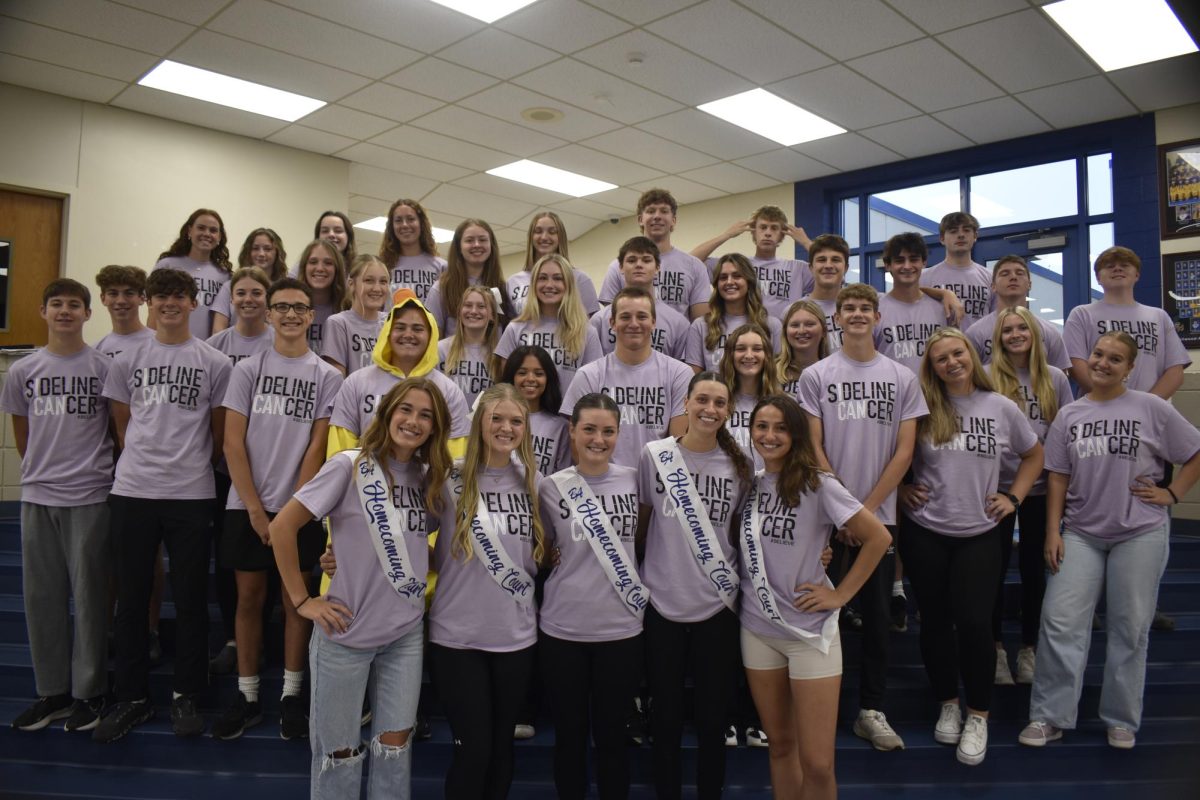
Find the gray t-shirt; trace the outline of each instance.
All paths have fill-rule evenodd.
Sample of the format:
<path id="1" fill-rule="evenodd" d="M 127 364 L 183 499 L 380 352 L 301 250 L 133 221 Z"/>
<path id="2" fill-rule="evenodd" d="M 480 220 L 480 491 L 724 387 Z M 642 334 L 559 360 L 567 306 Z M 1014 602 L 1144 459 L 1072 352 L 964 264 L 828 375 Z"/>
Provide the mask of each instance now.
<path id="1" fill-rule="evenodd" d="M 405 288 L 411 289 L 419 300 L 424 302 L 446 266 L 446 260 L 434 255 L 424 253 L 414 256 L 399 256 L 390 271 L 390 289 L 393 294 L 400 289 Z"/>
<path id="2" fill-rule="evenodd" d="M 917 302 L 911 303 L 899 300 L 888 294 L 879 297 L 880 322 L 875 327 L 875 347 L 882 354 L 906 367 L 915 374 L 918 374 L 928 337 L 945 325 L 945 314 L 939 302 L 923 294 Z"/>
<path id="3" fill-rule="evenodd" d="M 114 357 L 142 340 L 154 338 L 155 330 L 145 327 L 134 333 L 126 334 L 108 333 L 95 345 L 95 349 L 101 353 L 110 357 Z"/>
<path id="4" fill-rule="evenodd" d="M 529 295 L 531 275 L 530 271 L 522 269 L 513 274 L 506 282 L 506 290 L 514 313 L 519 315 L 522 311 Z M 595 286 L 590 276 L 577 267 L 572 267 L 578 296 L 586 314 L 591 315 L 595 314 L 600 308 Z"/>
<path id="5" fill-rule="evenodd" d="M 756 272 L 758 287 L 764 305 L 771 316 L 782 320 L 791 304 L 809 294 L 813 289 L 815 282 L 808 263 L 803 260 L 777 259 L 764 259 L 754 256 L 749 258 L 749 262 Z M 711 274 L 715 271 L 719 258 L 711 257 L 705 260 L 705 264 Z"/>
<path id="6" fill-rule="evenodd" d="M 1043 417 L 1042 409 L 1031 387 L 1031 375 L 1027 369 L 1017 369 L 1017 376 L 1020 382 L 1020 389 L 1022 400 L 1021 406 L 1039 441 L 1044 445 L 1050 422 Z M 1074 401 L 1069 380 L 1064 372 L 1056 367 L 1050 366 L 1049 370 L 1060 412 L 1062 407 Z M 1011 486 L 1020 464 L 1020 455 L 1008 450 L 1002 457 L 999 485 L 1006 490 Z M 1044 469 L 1027 495 L 1044 495 L 1046 491 L 1046 473 Z"/>
<path id="7" fill-rule="evenodd" d="M 224 271 L 210 261 L 197 261 L 187 256 L 168 256 L 157 261 L 152 270 L 169 268 L 181 270 L 193 278 L 197 291 L 197 306 L 191 313 L 189 319 L 189 328 L 192 336 L 201 340 L 207 339 L 212 334 L 212 312 L 222 309 L 216 307 L 218 295 L 222 286 L 230 281 L 230 273 Z"/>
<path id="8" fill-rule="evenodd" d="M 660 270 L 655 280 L 659 303 L 669 305 L 686 318 L 692 305 L 709 303 L 712 292 L 711 279 L 707 267 L 697 258 L 678 248 L 673 248 L 661 256 Z M 626 284 L 615 259 L 609 266 L 602 284 L 599 296 L 600 303 L 610 304 L 615 296 Z"/>
<path id="9" fill-rule="evenodd" d="M 691 325 L 688 319 L 672 308 L 663 304 L 656 304 L 654 329 L 651 335 L 651 343 L 653 349 L 673 358 L 683 360 L 686 338 Z M 611 309 L 607 305 L 591 316 L 590 323 L 599 336 L 602 351 L 606 355 L 616 351 L 616 335 L 611 326 Z"/>
<path id="10" fill-rule="evenodd" d="M 230 359 L 231 365 L 235 365 L 241 361 L 255 354 L 272 349 L 274 338 L 274 330 L 269 327 L 260 335 L 252 337 L 247 337 L 237 332 L 233 326 L 219 332 L 208 338 L 205 343 L 226 355 Z"/>
<path id="11" fill-rule="evenodd" d="M 309 348 L 318 355 L 322 355 L 325 336 L 325 328 L 328 320 L 333 314 L 332 304 L 326 303 L 316 303 L 314 307 L 314 320 L 308 329 L 307 336 Z"/>
<path id="12" fill-rule="evenodd" d="M 325 326 L 322 356 L 335 361 L 345 367 L 347 374 L 372 365 L 372 353 L 379 336 L 381 328 L 387 317 L 386 313 L 380 312 L 374 320 L 364 318 L 351 309 L 329 316 Z"/>
<path id="13" fill-rule="evenodd" d="M 543 318 L 536 322 L 531 321 L 525 322 L 515 321 L 509 324 L 501 336 L 496 348 L 496 355 L 506 360 L 518 346 L 533 345 L 541 347 L 548 352 L 555 366 L 561 391 L 565 393 L 581 367 L 598 359 L 603 356 L 597 331 L 589 325 L 584 327 L 584 339 L 582 352 L 577 355 L 570 354 L 565 348 L 558 334 L 559 319 L 555 318 Z"/>
<path id="14" fill-rule="evenodd" d="M 337 395 L 330 420 L 330 425 L 342 428 L 360 437 L 365 433 L 375 415 L 379 401 L 401 378 L 373 364 L 357 371 L 347 377 Z M 471 421 L 470 411 L 461 391 L 454 382 L 435 369 L 423 376 L 433 382 L 441 392 L 447 406 L 451 425 L 450 436 L 454 438 L 465 436 L 469 433 Z"/>
<path id="15" fill-rule="evenodd" d="M 1054 324 L 1035 316 L 1041 334 L 1044 353 L 1049 364 L 1064 371 L 1071 367 L 1071 362 L 1066 351 L 1063 336 Z M 991 363 L 993 348 L 993 337 L 998 311 L 992 311 L 964 331 L 967 337 L 975 347 L 984 365 Z"/>
<path id="16" fill-rule="evenodd" d="M 709 328 L 706 319 L 702 317 L 692 321 L 686 339 L 683 361 L 689 365 L 705 370 L 719 371 L 729 334 L 739 327 L 750 322 L 746 315 L 727 315 L 720 320 L 721 330 L 716 346 L 712 350 L 706 349 L 706 339 Z M 782 328 L 781 322 L 773 317 L 767 317 L 767 332 L 770 337 L 768 358 L 772 358 L 779 351 Z"/>
<path id="17" fill-rule="evenodd" d="M 543 410 L 530 415 L 529 422 L 533 454 L 537 464 L 539 475 L 548 476 L 565 468 L 571 464 L 570 443 L 568 439 L 568 425 L 565 417 Z"/>
<path id="18" fill-rule="evenodd" d="M 1165 310 L 1140 304 L 1124 305 L 1106 303 L 1101 300 L 1072 309 L 1065 324 L 1063 336 L 1068 356 L 1073 359 L 1087 360 L 1097 340 L 1105 333 L 1123 330 L 1135 340 L 1139 351 L 1126 387 L 1140 391 L 1149 391 L 1169 367 L 1191 364 L 1191 359 Z"/>
<path id="19" fill-rule="evenodd" d="M 965 330 L 995 307 L 995 299 L 991 292 L 992 277 L 990 271 L 984 266 L 974 262 L 964 267 L 953 266 L 944 261 L 923 270 L 919 282 L 921 287 L 943 288 L 951 290 L 962 303 L 965 311 L 964 318 L 960 322 L 960 329 Z"/>
<path id="20" fill-rule="evenodd" d="M 450 352 L 451 338 L 445 338 L 438 342 L 438 351 L 439 359 L 438 370 L 452 379 L 462 392 L 468 408 L 473 408 L 477 397 L 494 384 L 488 365 L 490 358 L 483 345 L 477 344 L 466 344 L 463 348 L 463 353 L 455 366 L 445 364 Z"/>

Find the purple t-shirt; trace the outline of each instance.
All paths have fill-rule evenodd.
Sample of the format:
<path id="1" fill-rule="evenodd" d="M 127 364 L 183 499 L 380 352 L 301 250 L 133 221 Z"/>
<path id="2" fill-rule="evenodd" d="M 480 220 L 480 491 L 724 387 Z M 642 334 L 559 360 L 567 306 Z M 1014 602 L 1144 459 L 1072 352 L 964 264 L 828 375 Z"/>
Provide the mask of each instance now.
<path id="1" fill-rule="evenodd" d="M 507 294 L 515 314 L 521 314 L 528 297 L 531 277 L 531 271 L 521 269 L 508 278 L 506 285 Z M 601 308 L 593 281 L 587 274 L 577 267 L 572 267 L 578 296 L 586 314 L 591 315 L 596 313 Z"/>
<path id="2" fill-rule="evenodd" d="M 676 359 L 683 359 L 686 338 L 690 325 L 688 319 L 672 308 L 663 304 L 656 304 L 655 325 L 651 337 L 652 349 Z M 611 326 L 611 308 L 606 306 L 591 316 L 590 323 L 598 334 L 602 350 L 606 356 L 616 350 L 616 335 Z"/>
<path id="3" fill-rule="evenodd" d="M 332 304 L 326 303 L 316 303 L 314 307 L 314 320 L 308 329 L 307 336 L 309 348 L 318 355 L 322 355 L 325 336 L 325 328 L 328 320 L 333 314 Z"/>
<path id="4" fill-rule="evenodd" d="M 437 335 L 439 339 L 453 335 L 457 327 L 457 321 L 455 317 L 449 315 L 442 294 L 442 286 L 440 280 L 429 288 L 424 304 L 428 313 L 434 320 L 438 327 Z M 468 286 L 479 285 L 480 279 L 468 276 Z"/>
<path id="5" fill-rule="evenodd" d="M 771 316 L 782 320 L 792 303 L 811 293 L 815 283 L 807 261 L 800 260 L 778 259 L 763 259 L 756 256 L 749 258 L 749 262 L 756 272 L 759 290 L 763 304 Z M 705 264 L 712 275 L 720 258 L 712 257 L 705 260 Z"/>
<path id="6" fill-rule="evenodd" d="M 1077 306 L 1070 312 L 1063 331 L 1063 337 L 1068 356 L 1073 359 L 1087 360 L 1097 340 L 1105 333 L 1116 331 L 1126 331 L 1137 344 L 1139 352 L 1127 384 L 1127 388 L 1148 392 L 1169 367 L 1191 364 L 1190 357 L 1174 327 L 1170 318 L 1164 310 L 1140 304 L 1121 305 L 1097 301 L 1086 305 Z"/>
<path id="7" fill-rule="evenodd" d="M 326 462 L 318 473 L 296 493 L 295 497 L 317 520 L 328 516 L 337 558 L 337 571 L 331 580 L 326 599 L 344 604 L 354 614 L 346 631 L 331 636 L 315 625 L 319 634 L 347 647 L 370 649 L 381 647 L 401 638 L 422 624 L 423 608 L 398 594 L 384 572 L 371 540 L 349 457 L 339 455 Z M 393 482 L 392 500 L 399 513 L 399 524 L 408 553 L 410 573 L 423 579 L 428 573 L 429 561 L 427 537 L 431 528 L 426 506 L 425 469 L 415 461 L 400 463 L 389 459 L 387 467 Z"/>
<path id="8" fill-rule="evenodd" d="M 274 330 L 269 327 L 260 335 L 253 337 L 246 337 L 237 332 L 234 327 L 229 327 L 215 334 L 207 339 L 205 343 L 224 354 L 230 359 L 231 365 L 235 365 L 241 361 L 253 355 L 272 349 L 274 338 Z"/>
<path id="9" fill-rule="evenodd" d="M 803 299 L 809 300 L 822 309 L 824 316 L 828 351 L 832 353 L 840 349 L 842 345 L 843 332 L 840 326 L 836 324 L 834 317 L 836 313 L 836 300 L 824 300 L 809 296 Z"/>
<path id="10" fill-rule="evenodd" d="M 438 256 L 423 253 L 415 256 L 399 256 L 391 269 L 390 280 L 390 289 L 393 294 L 401 288 L 411 289 L 419 300 L 424 302 L 446 266 L 446 261 Z"/>
<path id="11" fill-rule="evenodd" d="M 1029 422 L 1039 441 L 1044 444 L 1050 422 L 1043 417 L 1041 407 L 1031 387 L 1031 377 L 1028 369 L 1017 369 L 1017 376 L 1020 382 L 1020 389 L 1022 400 L 1021 406 Z M 1065 373 L 1056 367 L 1050 365 L 1049 370 L 1060 412 L 1063 406 L 1070 404 L 1073 400 L 1070 383 Z M 1005 489 L 1011 486 L 1020 464 L 1020 456 L 1017 452 L 1006 451 L 1002 457 L 999 486 Z M 1046 473 L 1043 471 L 1027 495 L 1044 495 L 1046 491 Z"/>
<path id="12" fill-rule="evenodd" d="M 708 619 L 726 606 L 697 563 L 679 517 L 673 514 L 673 502 L 666 494 L 649 450 L 643 449 L 638 466 L 638 490 L 641 504 L 652 508 L 641 574 L 644 584 L 651 594 L 651 604 L 663 617 L 676 622 L 695 622 Z M 712 525 L 720 557 L 730 569 L 737 569 L 737 551 L 731 538 L 738 523 L 748 487 L 739 482 L 732 460 L 718 447 L 706 453 L 695 453 L 679 444 L 679 450 L 696 487 L 698 495 Z"/>
<path id="13" fill-rule="evenodd" d="M 452 379 L 462 392 L 468 408 L 473 408 L 477 397 L 493 385 L 494 381 L 489 370 L 489 355 L 482 344 L 466 344 L 463 348 L 463 353 L 456 365 L 448 365 L 444 362 L 449 355 L 452 338 L 445 338 L 438 342 L 439 365 L 438 370 Z"/>
<path id="14" fill-rule="evenodd" d="M 864 501 L 878 482 L 883 470 L 894 455 L 901 422 L 927 415 L 928 410 L 916 376 L 904 366 L 880 354 L 868 362 L 857 362 L 839 351 L 805 369 L 800 378 L 800 403 L 805 412 L 822 420 L 823 447 L 833 469 L 854 497 Z M 896 494 L 893 490 L 878 508 L 876 514 L 885 525 L 896 525 Z"/>
<path id="15" fill-rule="evenodd" d="M 792 605 L 797 596 L 795 587 L 804 583 L 825 584 L 825 570 L 820 561 L 821 554 L 828 541 L 831 527 L 840 528 L 863 507 L 833 475 L 822 473 L 817 491 L 802 493 L 799 506 L 789 507 L 777 493 L 778 473 L 764 473 L 757 478 L 757 506 L 761 522 L 760 538 L 762 558 L 776 607 L 785 621 L 794 627 L 816 634 L 820 633 L 828 617 L 836 612 L 801 612 Z M 759 603 L 753 601 L 756 592 L 743 559 L 741 565 L 741 602 L 739 616 L 741 626 L 761 636 L 777 638 L 797 638 L 768 618 Z"/>
<path id="16" fill-rule="evenodd" d="M 571 456 L 567 421 L 564 417 L 543 410 L 531 414 L 529 421 L 533 454 L 537 464 L 539 475 L 548 476 L 565 468 L 571 464 Z"/>
<path id="17" fill-rule="evenodd" d="M 734 397 L 733 407 L 729 409 L 729 414 L 726 424 L 727 429 L 748 458 L 752 461 L 756 470 L 761 469 L 763 465 L 761 458 L 752 444 L 750 433 L 750 422 L 752 413 L 759 400 L 757 396 L 743 394 L 739 392 Z"/>
<path id="18" fill-rule="evenodd" d="M 181 270 L 193 278 L 197 289 L 197 306 L 191 313 L 189 319 L 189 328 L 192 336 L 201 340 L 207 339 L 212 333 L 212 312 L 221 309 L 216 306 L 217 298 L 222 286 L 230 281 L 230 273 L 224 271 L 210 261 L 197 261 L 187 256 L 168 256 L 157 261 L 152 270 L 169 268 Z"/>
<path id="19" fill-rule="evenodd" d="M 712 291 L 711 277 L 704 263 L 679 248 L 673 248 L 661 256 L 660 270 L 655 280 L 659 302 L 670 306 L 687 318 L 692 305 L 709 303 Z M 616 295 L 626 284 L 620 271 L 618 261 L 614 260 L 610 265 L 603 281 L 599 296 L 600 303 L 610 304 Z"/>
<path id="20" fill-rule="evenodd" d="M 913 460 L 914 483 L 927 487 L 930 501 L 915 511 L 906 509 L 905 513 L 921 526 L 947 536 L 962 537 L 982 534 L 998 524 L 986 515 L 986 497 L 998 491 L 1001 460 L 1005 452 L 1025 453 L 1037 444 L 1037 437 L 1024 414 L 1011 400 L 991 391 L 974 390 L 970 395 L 950 398 L 959 420 L 960 432 L 943 444 L 934 445 L 924 436 L 918 437 Z"/>
<path id="21" fill-rule="evenodd" d="M 1054 324 L 1035 316 L 1041 334 L 1044 353 L 1049 364 L 1065 371 L 1072 366 L 1065 347 L 1063 336 Z M 993 337 L 998 311 L 992 311 L 963 332 L 975 347 L 982 362 L 985 366 L 992 361 Z"/>
<path id="22" fill-rule="evenodd" d="M 1167 507 L 1145 503 L 1130 491 L 1141 477 L 1156 483 L 1163 477 L 1163 461 L 1181 465 L 1200 451 L 1200 431 L 1165 400 L 1146 392 L 1128 390 L 1117 398 L 1100 403 L 1084 396 L 1060 411 L 1050 426 L 1044 447 L 1047 471 L 1069 475 L 1064 514 L 1064 529 L 1110 541 L 1120 541 L 1160 528 L 1170 519 Z"/>
<path id="23" fill-rule="evenodd" d="M 476 544 L 471 558 L 466 561 L 451 555 L 456 519 L 456 503 L 462 488 L 459 481 L 449 481 L 442 493 L 443 506 L 434 557 L 438 576 L 437 588 L 429 615 L 429 641 L 446 647 L 510 653 L 531 646 L 536 642 L 536 609 L 521 605 L 492 578 Z M 523 469 L 514 463 L 501 468 L 484 468 L 479 472 L 478 483 L 492 525 L 508 557 L 532 578 L 538 569 L 533 556 L 534 515 L 538 513 L 536 498 L 531 498 L 525 488 Z M 535 476 L 540 489 L 541 476 Z"/>
<path id="24" fill-rule="evenodd" d="M 194 337 L 180 344 L 163 344 L 153 337 L 114 358 L 102 392 L 106 398 L 129 405 L 131 414 L 125 437 L 125 446 L 117 462 L 113 494 L 143 499 L 208 499 L 216 498 L 212 466 L 213 445 L 210 412 L 220 407 L 232 369 L 228 357 Z"/>
<path id="25" fill-rule="evenodd" d="M 632 467 L 638 464 L 644 446 L 649 442 L 666 436 L 671 419 L 683 414 L 688 385 L 693 373 L 685 364 L 652 350 L 648 359 L 637 366 L 626 365 L 613 353 L 582 368 L 563 397 L 559 413 L 569 416 L 579 398 L 588 393 L 601 392 L 612 397 L 621 410 L 618 440 L 612 456 L 612 463 Z"/>
<path id="26" fill-rule="evenodd" d="M 119 334 L 111 332 L 103 337 L 95 346 L 96 350 L 110 357 L 114 357 L 125 350 L 146 339 L 154 338 L 155 330 L 144 327 L 138 331 L 130 334 Z"/>
<path id="27" fill-rule="evenodd" d="M 603 357 L 598 334 L 589 324 L 585 326 L 582 352 L 577 355 L 570 354 L 565 348 L 557 332 L 559 321 L 556 317 L 533 322 L 515 321 L 509 324 L 501 336 L 496 348 L 496 355 L 506 360 L 519 345 L 536 345 L 547 351 L 555 365 L 561 391 L 565 393 L 581 367 Z"/>
<path id="28" fill-rule="evenodd" d="M 875 326 L 875 347 L 881 353 L 917 374 L 924 354 L 925 344 L 930 335 L 945 325 L 945 313 L 940 302 L 922 293 L 919 300 L 913 303 L 897 300 L 890 293 L 879 297 L 880 322 Z"/>
<path id="29" fill-rule="evenodd" d="M 346 368 L 347 374 L 372 365 L 372 354 L 382 326 L 387 317 L 386 313 L 380 312 L 375 320 L 365 319 L 352 309 L 329 316 L 325 326 L 322 356 L 337 362 Z"/>
<path id="30" fill-rule="evenodd" d="M 984 266 L 974 262 L 964 267 L 953 266 L 944 261 L 922 271 L 919 282 L 921 287 L 943 288 L 951 290 L 964 306 L 965 314 L 959 328 L 965 330 L 992 310 L 995 304 L 991 291 L 992 279 L 990 271 Z"/>
<path id="31" fill-rule="evenodd" d="M 222 406 L 247 417 L 245 445 L 257 494 L 266 512 L 278 512 L 292 495 L 303 456 L 309 444 L 313 422 L 330 417 L 334 400 L 343 381 L 337 370 L 310 351 L 291 359 L 272 349 L 240 362 L 233 370 L 222 402 Z M 230 487 L 226 509 L 246 509 L 235 485 Z"/>
<path id="32" fill-rule="evenodd" d="M 631 612 L 614 589 L 593 551 L 589 536 L 574 519 L 554 480 L 543 480 L 539 490 L 539 504 L 548 547 L 558 547 L 559 559 L 546 582 L 539 622 L 541 630 L 555 637 L 569 641 L 592 642 L 613 641 L 635 636 L 642 631 L 642 621 Z M 637 469 L 612 464 L 604 475 L 582 477 L 594 494 L 617 538 L 620 551 L 627 564 L 636 564 L 635 541 L 639 513 Z"/>
<path id="33" fill-rule="evenodd" d="M 683 361 L 687 364 L 704 370 L 719 371 L 729 334 L 737 328 L 749 322 L 749 318 L 744 315 L 727 315 L 721 321 L 721 333 L 718 338 L 717 345 L 711 350 L 706 349 L 706 339 L 709 328 L 706 319 L 702 316 L 691 323 L 686 339 Z M 768 317 L 767 326 L 770 339 L 768 357 L 773 357 L 779 350 L 782 328 L 781 322 L 773 317 Z"/>
<path id="34" fill-rule="evenodd" d="M 342 428 L 360 437 L 365 433 L 375 415 L 379 400 L 402 378 L 373 364 L 369 367 L 355 372 L 346 378 L 337 394 L 330 419 L 330 425 Z M 465 436 L 469 433 L 471 421 L 470 411 L 461 391 L 453 381 L 438 371 L 434 370 L 424 375 L 438 387 L 446 403 L 451 424 L 450 437 L 455 438 Z"/>
<path id="35" fill-rule="evenodd" d="M 233 317 L 231 291 L 231 281 L 227 281 L 221 286 L 213 303 L 212 312 L 224 315 L 228 321 L 232 323 Z"/>
<path id="36" fill-rule="evenodd" d="M 28 418 L 28 439 L 21 465 L 21 501 L 52 507 L 72 507 L 104 502 L 112 486 L 113 442 L 109 435 L 109 408 L 101 394 L 113 360 L 93 348 L 86 346 L 77 353 L 67 356 L 56 355 L 43 348 L 13 363 L 0 390 L 0 411 Z"/>

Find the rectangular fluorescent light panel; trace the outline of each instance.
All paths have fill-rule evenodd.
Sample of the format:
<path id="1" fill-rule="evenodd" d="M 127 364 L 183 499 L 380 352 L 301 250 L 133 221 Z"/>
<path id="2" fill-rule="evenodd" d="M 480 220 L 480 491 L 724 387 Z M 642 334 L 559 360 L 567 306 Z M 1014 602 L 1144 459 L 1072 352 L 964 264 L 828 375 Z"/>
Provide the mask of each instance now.
<path id="1" fill-rule="evenodd" d="M 387 216 L 378 216 L 354 224 L 353 227 L 378 233 L 383 233 L 386 229 L 388 222 Z M 440 243 L 447 243 L 453 240 L 454 231 L 434 226 L 431 229 L 435 242 Z"/>
<path id="2" fill-rule="evenodd" d="M 536 0 L 432 0 L 436 3 L 480 20 L 489 24 L 530 4 Z"/>
<path id="3" fill-rule="evenodd" d="M 783 145 L 788 146 L 844 133 L 845 129 L 821 118 L 765 90 L 759 88 L 700 105 L 700 110 Z"/>
<path id="4" fill-rule="evenodd" d="M 214 72 L 171 61 L 165 60 L 139 81 L 140 85 L 185 96 L 196 99 L 291 122 L 307 115 L 327 104 L 322 101 Z"/>
<path id="5" fill-rule="evenodd" d="M 1041 7 L 1104 71 L 1110 71 L 1198 51 L 1197 46 L 1165 0 L 1061 0 Z"/>
<path id="6" fill-rule="evenodd" d="M 581 175 L 528 160 L 522 160 L 488 170 L 487 174 L 519 182 L 576 197 L 581 197 L 617 188 L 615 184 L 597 180 Z"/>

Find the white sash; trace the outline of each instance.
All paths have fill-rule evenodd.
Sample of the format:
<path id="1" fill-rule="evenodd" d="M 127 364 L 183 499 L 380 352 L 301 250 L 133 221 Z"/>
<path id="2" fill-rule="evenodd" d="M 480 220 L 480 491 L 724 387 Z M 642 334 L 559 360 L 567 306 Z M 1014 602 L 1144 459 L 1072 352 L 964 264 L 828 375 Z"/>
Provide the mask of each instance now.
<path id="1" fill-rule="evenodd" d="M 414 605 L 423 609 L 427 584 L 423 576 L 419 577 L 412 573 L 410 557 L 397 511 L 393 502 L 388 480 L 370 454 L 356 461 L 362 451 L 353 449 L 342 451 L 338 454 L 346 457 L 352 462 L 360 505 L 363 510 L 367 528 L 382 571 L 396 593 Z"/>
<path id="2" fill-rule="evenodd" d="M 665 487 L 667 498 L 662 507 L 663 516 L 675 517 L 687 540 L 697 564 L 725 606 L 736 613 L 736 601 L 738 585 L 734 568 L 725 561 L 706 509 L 703 504 L 674 437 L 668 437 L 647 444 L 657 472 Z"/>
<path id="3" fill-rule="evenodd" d="M 743 512 L 740 541 L 742 559 L 754 589 L 754 596 L 766 617 L 793 637 L 806 641 L 814 646 L 824 654 L 828 654 L 829 648 L 838 630 L 838 613 L 829 613 L 819 635 L 791 625 L 785 620 L 780 613 L 767 576 L 760 535 L 761 529 L 761 518 L 757 504 L 757 475 Z M 832 584 L 825 575 L 825 583 L 832 589 Z"/>
<path id="4" fill-rule="evenodd" d="M 516 603 L 526 609 L 532 608 L 534 601 L 534 581 L 510 556 L 501 543 L 500 536 L 495 526 L 496 520 L 488 511 L 481 492 L 477 501 L 475 514 L 470 523 L 470 537 L 473 543 L 474 551 L 481 561 L 492 580 L 506 593 L 510 594 Z M 457 485 L 458 493 L 462 493 L 461 474 L 455 469 L 450 475 Z"/>
<path id="5" fill-rule="evenodd" d="M 563 499 L 567 503 L 573 518 L 586 533 L 591 550 L 626 609 L 638 619 L 642 619 L 649 597 L 649 591 L 641 584 L 635 563 L 626 560 L 621 543 L 609 519 L 604 513 L 601 505 L 585 479 L 573 467 L 551 475 Z"/>

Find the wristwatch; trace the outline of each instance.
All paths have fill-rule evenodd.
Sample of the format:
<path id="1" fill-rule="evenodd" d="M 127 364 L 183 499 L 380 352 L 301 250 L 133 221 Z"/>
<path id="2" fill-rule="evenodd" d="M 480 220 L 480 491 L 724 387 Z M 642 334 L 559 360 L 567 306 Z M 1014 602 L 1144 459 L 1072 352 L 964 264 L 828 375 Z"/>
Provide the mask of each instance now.
<path id="1" fill-rule="evenodd" d="M 1010 493 L 1004 493 L 1006 497 L 1010 500 L 1014 507 L 1014 510 L 1019 510 L 1020 502 L 1014 494 Z"/>

